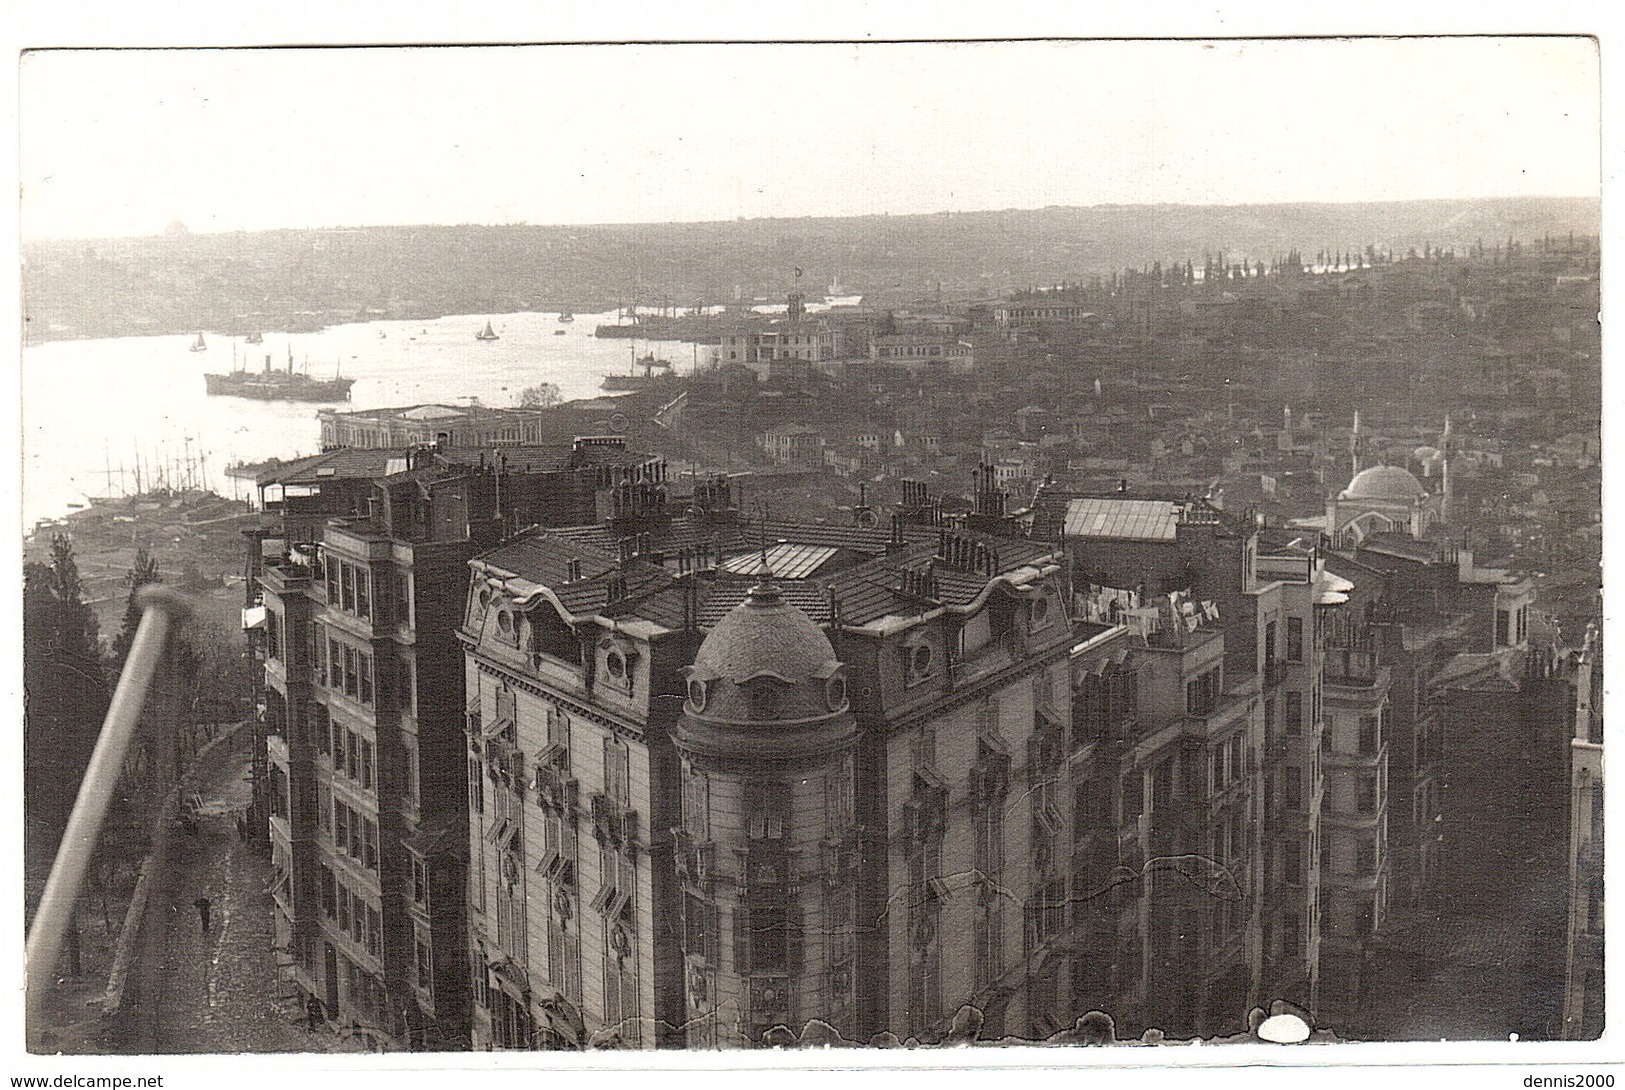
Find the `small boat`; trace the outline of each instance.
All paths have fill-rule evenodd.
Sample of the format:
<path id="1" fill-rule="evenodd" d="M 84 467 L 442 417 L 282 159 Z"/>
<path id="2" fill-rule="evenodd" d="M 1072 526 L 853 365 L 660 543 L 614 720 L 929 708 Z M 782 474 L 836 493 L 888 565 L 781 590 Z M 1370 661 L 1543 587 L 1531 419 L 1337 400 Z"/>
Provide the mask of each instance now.
<path id="1" fill-rule="evenodd" d="M 205 342 L 203 334 L 199 332 L 189 349 L 192 352 L 199 352 L 208 350 Z"/>
<path id="2" fill-rule="evenodd" d="M 607 391 L 625 391 L 641 389 L 655 382 L 655 371 L 660 371 L 662 377 L 672 372 L 673 364 L 668 360 L 658 358 L 651 352 L 642 357 L 634 357 L 631 372 L 625 375 L 615 374 L 607 375 L 601 384 L 600 388 Z M 643 373 L 638 375 L 636 368 L 643 367 Z"/>
<path id="3" fill-rule="evenodd" d="M 568 309 L 564 309 L 559 315 L 557 320 L 561 323 L 569 323 L 574 321 L 573 313 Z"/>
<path id="4" fill-rule="evenodd" d="M 566 335 L 566 330 L 558 329 L 554 331 L 554 336 L 562 336 Z"/>
<path id="5" fill-rule="evenodd" d="M 494 341 L 499 339 L 499 335 L 494 331 L 489 319 L 482 330 L 476 334 L 476 339 L 480 341 Z"/>
<path id="6" fill-rule="evenodd" d="M 263 343 L 263 338 L 261 332 L 250 332 L 245 339 L 245 343 L 257 345 Z"/>

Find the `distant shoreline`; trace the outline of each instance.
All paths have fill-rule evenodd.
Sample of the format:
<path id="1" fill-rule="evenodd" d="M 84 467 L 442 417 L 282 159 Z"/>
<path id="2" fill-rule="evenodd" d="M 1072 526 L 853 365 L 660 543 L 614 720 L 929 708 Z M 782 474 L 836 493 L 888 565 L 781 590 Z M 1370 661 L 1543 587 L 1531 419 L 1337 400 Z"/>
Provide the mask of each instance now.
<path id="1" fill-rule="evenodd" d="M 899 215 L 586 226 L 407 226 L 273 230 L 90 240 L 29 240 L 22 243 L 26 343 L 85 337 L 189 334 L 201 330 L 307 332 L 337 323 L 573 310 L 579 316 L 630 304 L 650 310 L 817 292 L 834 279 L 853 286 L 874 306 L 997 299 L 1034 286 L 1085 281 L 1174 260 L 1203 264 L 1214 253 L 1267 264 L 1294 250 L 1362 253 L 1371 248 L 1396 254 L 1598 233 L 1602 203 L 1595 197 L 1526 197 L 1382 202 L 1255 205 L 1127 205 Z"/>
<path id="2" fill-rule="evenodd" d="M 337 325 L 364 325 L 385 322 L 428 322 L 461 315 L 498 318 L 513 314 L 572 312 L 589 316 L 616 311 L 616 304 L 545 304 L 534 307 L 462 312 L 448 309 L 440 313 L 417 311 L 407 314 L 375 314 L 355 315 L 333 312 L 321 316 L 248 328 L 234 321 L 230 324 L 204 322 L 167 324 L 163 327 L 124 328 L 116 326 L 106 331 L 69 331 L 53 330 L 37 331 L 25 316 L 23 343 L 25 347 L 62 341 L 105 340 L 135 337 L 159 337 L 190 336 L 200 332 L 207 337 L 245 337 L 252 333 L 275 336 L 317 333 Z"/>

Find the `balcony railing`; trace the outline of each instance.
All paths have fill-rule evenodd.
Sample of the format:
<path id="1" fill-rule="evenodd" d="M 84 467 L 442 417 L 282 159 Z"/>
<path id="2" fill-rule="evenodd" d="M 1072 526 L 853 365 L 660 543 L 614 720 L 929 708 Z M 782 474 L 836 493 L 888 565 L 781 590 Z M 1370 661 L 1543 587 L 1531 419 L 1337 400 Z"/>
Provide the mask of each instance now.
<path id="1" fill-rule="evenodd" d="M 596 838 L 602 843 L 608 843 L 620 847 L 631 844 L 636 839 L 638 824 L 638 813 L 607 795 L 595 794 L 592 799 L 591 812 Z"/>
<path id="2" fill-rule="evenodd" d="M 559 768 L 543 766 L 537 769 L 534 781 L 535 798 L 538 805 L 564 815 L 573 815 L 578 808 L 579 782 Z"/>

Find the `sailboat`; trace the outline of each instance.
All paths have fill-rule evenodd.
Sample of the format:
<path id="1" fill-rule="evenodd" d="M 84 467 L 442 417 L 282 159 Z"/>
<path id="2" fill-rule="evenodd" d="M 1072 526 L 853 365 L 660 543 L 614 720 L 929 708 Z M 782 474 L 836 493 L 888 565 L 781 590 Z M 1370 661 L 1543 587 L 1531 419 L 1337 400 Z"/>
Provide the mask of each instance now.
<path id="1" fill-rule="evenodd" d="M 569 323 L 574 321 L 573 313 L 567 308 L 562 310 L 558 317 L 558 321 L 562 323 Z"/>
<path id="2" fill-rule="evenodd" d="M 199 332 L 196 337 L 189 350 L 192 352 L 199 352 L 208 350 L 205 342 L 203 334 Z"/>
<path id="3" fill-rule="evenodd" d="M 490 321 L 488 320 L 483 330 L 476 334 L 476 339 L 480 341 L 494 341 L 499 339 L 499 336 L 493 329 Z"/>
<path id="4" fill-rule="evenodd" d="M 263 338 L 261 333 L 256 331 L 248 334 L 244 343 L 257 345 L 263 343 Z"/>

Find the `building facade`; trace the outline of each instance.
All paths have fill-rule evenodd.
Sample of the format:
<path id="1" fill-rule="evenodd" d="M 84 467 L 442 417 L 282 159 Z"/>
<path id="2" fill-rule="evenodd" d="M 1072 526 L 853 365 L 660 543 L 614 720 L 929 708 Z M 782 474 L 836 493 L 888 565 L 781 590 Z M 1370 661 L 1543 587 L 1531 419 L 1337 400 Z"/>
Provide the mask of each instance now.
<path id="1" fill-rule="evenodd" d="M 1070 924 L 1075 791 L 1069 770 L 1073 637 L 1054 548 L 950 526 L 876 528 L 741 524 L 720 481 L 642 512 L 642 520 L 529 533 L 477 558 L 463 627 L 469 704 L 471 929 L 475 1047 L 739 1046 L 757 1043 L 768 1030 L 819 1019 L 845 1038 L 940 1036 L 961 1004 L 980 1007 L 992 1032 L 1048 1035 L 1080 1014 L 1072 982 L 1078 946 Z"/>
<path id="2" fill-rule="evenodd" d="M 1571 748 L 1569 859 L 1569 914 L 1562 1035 L 1567 1039 L 1595 1040 L 1601 1035 L 1604 1022 L 1604 819 L 1602 633 L 1593 625 L 1588 631 L 1578 659 L 1576 678 L 1576 722 Z"/>
<path id="3" fill-rule="evenodd" d="M 541 410 L 429 404 L 408 407 L 347 411 L 324 409 L 317 411 L 323 451 L 340 447 L 380 448 L 440 445 L 450 447 L 475 448 L 508 445 L 540 444 L 551 438 L 546 427 L 548 419 Z"/>
<path id="4" fill-rule="evenodd" d="M 470 1003 L 466 942 L 467 784 L 462 651 L 453 634 L 464 607 L 467 563 L 474 550 L 502 538 L 516 520 L 568 516 L 570 522 L 614 506 L 635 483 L 660 478 L 660 464 L 603 442 L 586 447 L 514 448 L 499 458 L 441 456 L 444 452 L 339 452 L 279 468 L 249 560 L 263 610 L 263 777 L 257 785 L 272 851 L 275 942 L 291 954 L 294 983 L 331 1021 L 385 1049 L 468 1048 Z"/>

